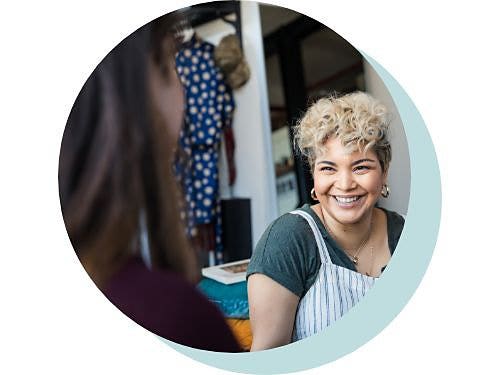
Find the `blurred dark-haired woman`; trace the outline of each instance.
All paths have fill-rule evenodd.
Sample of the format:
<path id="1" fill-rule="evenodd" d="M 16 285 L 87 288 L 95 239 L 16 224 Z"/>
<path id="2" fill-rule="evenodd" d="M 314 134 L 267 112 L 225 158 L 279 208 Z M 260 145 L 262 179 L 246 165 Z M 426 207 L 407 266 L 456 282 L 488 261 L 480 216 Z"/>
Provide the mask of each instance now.
<path id="1" fill-rule="evenodd" d="M 108 299 L 125 314 L 148 330 L 169 340 L 195 348 L 214 351 L 237 352 L 240 348 L 217 308 L 200 294 L 193 284 L 199 280 L 200 274 L 194 254 L 188 244 L 180 218 L 181 200 L 173 172 L 174 153 L 183 119 L 184 93 L 176 73 L 174 59 L 182 24 L 177 15 L 169 14 L 155 20 L 132 33 L 108 54 L 92 73 L 79 94 L 71 111 L 60 148 L 59 183 L 62 212 L 69 236 L 79 259 L 91 278 Z"/>

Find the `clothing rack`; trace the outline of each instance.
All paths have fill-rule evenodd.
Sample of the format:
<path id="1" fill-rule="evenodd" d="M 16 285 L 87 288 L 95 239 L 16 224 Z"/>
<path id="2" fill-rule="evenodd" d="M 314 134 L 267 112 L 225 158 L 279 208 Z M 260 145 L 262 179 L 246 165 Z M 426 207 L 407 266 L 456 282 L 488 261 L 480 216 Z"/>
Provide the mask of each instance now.
<path id="1" fill-rule="evenodd" d="M 188 20 L 193 28 L 207 23 L 219 19 L 233 26 L 235 30 L 235 32 L 239 39 L 241 48 L 243 49 L 242 37 L 241 12 L 240 1 L 234 0 L 230 1 L 217 1 L 209 3 L 205 3 L 191 6 L 185 9 L 185 13 Z M 230 18 L 233 14 L 235 17 L 234 21 Z"/>

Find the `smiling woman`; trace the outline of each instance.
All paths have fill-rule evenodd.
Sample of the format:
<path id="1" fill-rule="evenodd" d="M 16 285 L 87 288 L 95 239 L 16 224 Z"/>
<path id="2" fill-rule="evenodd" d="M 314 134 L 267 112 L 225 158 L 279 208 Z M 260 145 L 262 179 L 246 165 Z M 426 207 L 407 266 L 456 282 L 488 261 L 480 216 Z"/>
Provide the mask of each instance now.
<path id="1" fill-rule="evenodd" d="M 319 203 L 305 206 L 279 218 L 270 225 L 257 245 L 248 269 L 248 291 L 253 338 L 252 350 L 260 350 L 280 346 L 309 336 L 334 323 L 362 298 L 379 278 L 394 252 L 405 221 L 398 213 L 375 207 L 379 198 L 388 196 L 387 176 L 391 155 L 391 147 L 388 139 L 389 115 L 385 107 L 369 95 L 359 92 L 337 98 L 333 97 L 321 99 L 311 106 L 295 129 L 297 145 L 309 162 L 314 181 L 311 197 Z"/>

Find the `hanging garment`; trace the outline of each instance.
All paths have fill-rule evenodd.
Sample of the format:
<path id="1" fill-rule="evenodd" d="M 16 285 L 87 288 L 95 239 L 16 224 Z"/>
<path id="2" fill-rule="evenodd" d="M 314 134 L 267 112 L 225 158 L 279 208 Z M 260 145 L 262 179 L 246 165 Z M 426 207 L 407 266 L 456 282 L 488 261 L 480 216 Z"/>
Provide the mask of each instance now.
<path id="1" fill-rule="evenodd" d="M 375 283 L 377 278 L 367 276 L 349 269 L 332 263 L 322 235 L 313 218 L 307 212 L 296 210 L 290 213 L 302 216 L 310 225 L 316 240 L 321 261 L 321 265 L 315 282 L 300 301 L 297 310 L 292 338 L 292 341 L 297 341 L 319 332 L 341 317 L 364 297 L 367 292 Z"/>
<path id="2" fill-rule="evenodd" d="M 214 46 L 206 41 L 200 40 L 195 33 L 190 41 L 186 43 L 176 56 L 177 71 L 185 89 L 186 102 L 185 115 L 185 123 L 181 133 L 179 142 L 185 158 L 184 162 L 178 161 L 176 168 L 177 172 L 183 182 L 187 207 L 187 221 L 189 233 L 193 237 L 197 225 L 213 223 L 215 232 L 215 249 L 205 249 L 215 251 L 217 265 L 223 262 L 221 207 L 220 207 L 218 170 L 219 152 L 223 129 L 231 126 L 234 109 L 234 101 L 231 89 L 224 81 L 224 76 L 214 62 Z"/>

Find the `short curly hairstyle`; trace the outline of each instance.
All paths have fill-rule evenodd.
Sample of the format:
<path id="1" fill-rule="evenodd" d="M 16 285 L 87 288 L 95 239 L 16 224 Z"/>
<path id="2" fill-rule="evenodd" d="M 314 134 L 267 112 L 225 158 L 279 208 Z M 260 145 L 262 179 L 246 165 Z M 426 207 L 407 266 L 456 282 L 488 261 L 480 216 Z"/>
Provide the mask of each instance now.
<path id="1" fill-rule="evenodd" d="M 355 151 L 366 152 L 373 148 L 381 164 L 383 172 L 387 171 L 391 158 L 391 147 L 388 134 L 391 117 L 385 106 L 371 96 L 366 93 L 359 91 L 338 97 L 334 95 L 317 100 L 307 111 L 294 128 L 294 141 L 299 150 L 307 159 L 312 172 L 316 158 L 324 152 L 325 143 L 332 136 L 340 139 L 342 144 L 353 152 Z"/>

